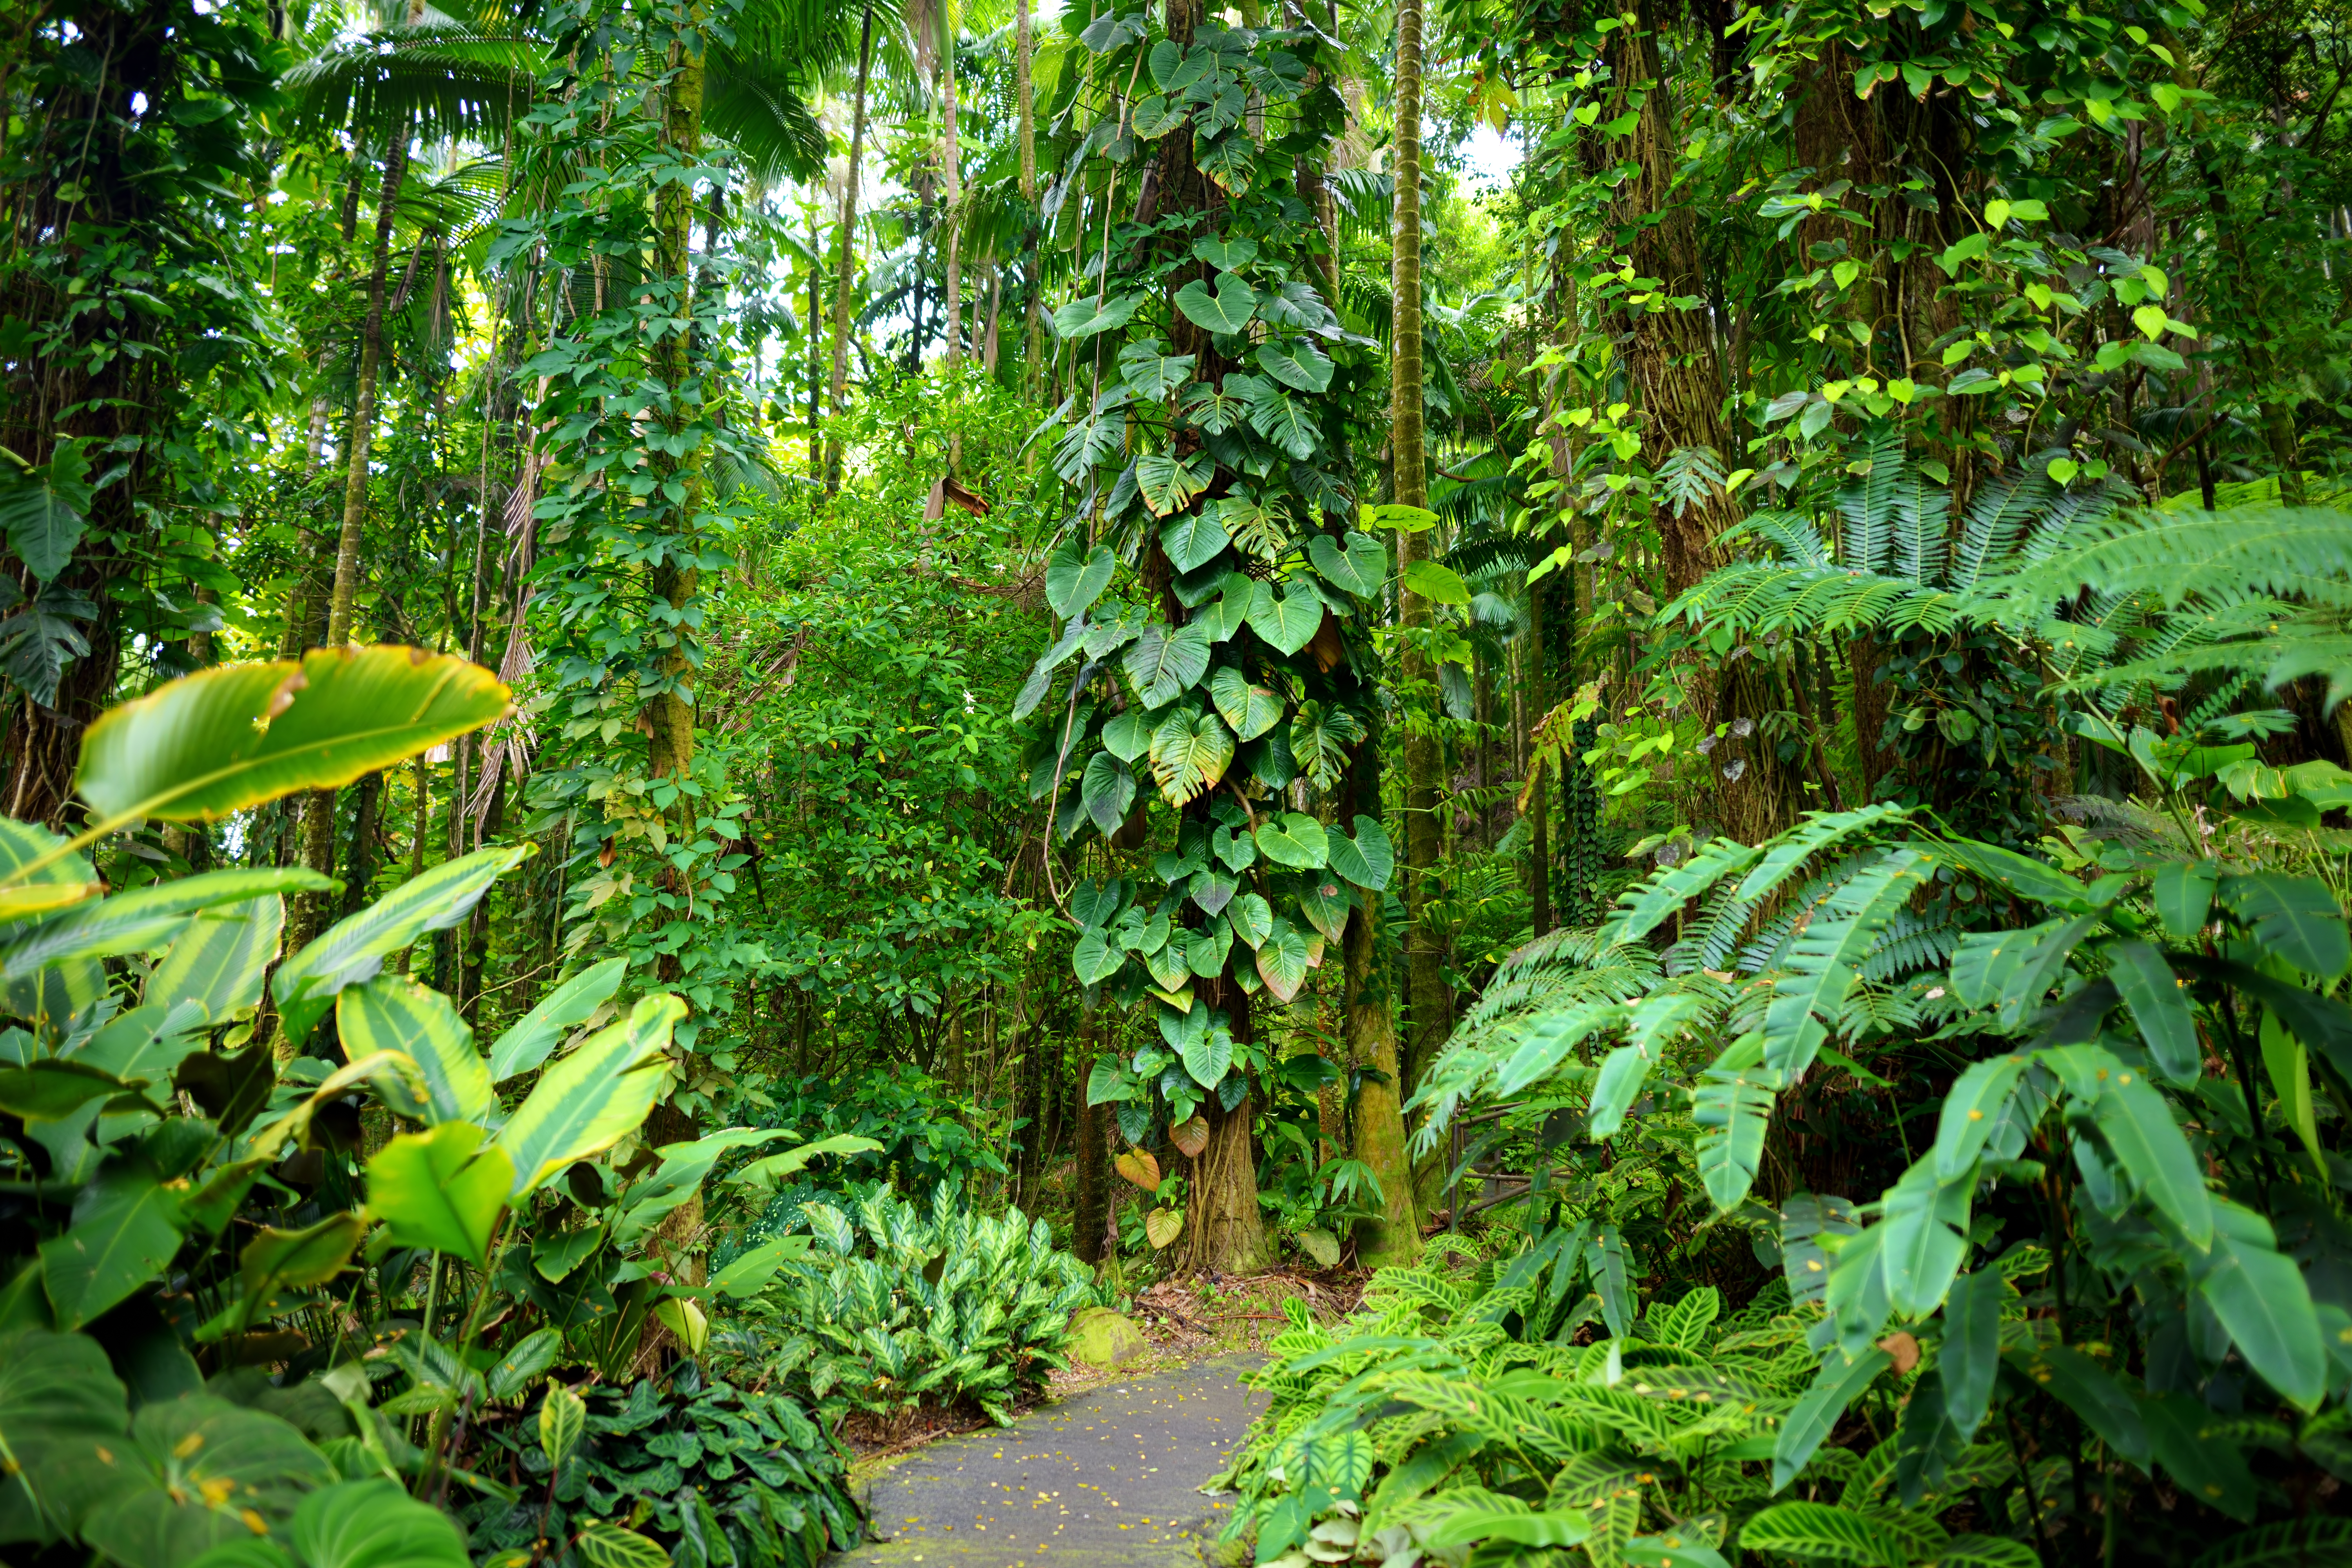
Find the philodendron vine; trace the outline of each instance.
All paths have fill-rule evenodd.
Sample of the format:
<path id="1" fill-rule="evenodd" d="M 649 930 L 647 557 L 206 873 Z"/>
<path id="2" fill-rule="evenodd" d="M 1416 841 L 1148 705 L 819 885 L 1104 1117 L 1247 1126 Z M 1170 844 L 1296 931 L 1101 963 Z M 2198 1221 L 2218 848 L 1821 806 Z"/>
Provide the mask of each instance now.
<path id="1" fill-rule="evenodd" d="M 1095 873 L 1068 892 L 1066 910 L 1082 929 L 1073 960 L 1079 980 L 1152 1016 L 1158 1037 L 1129 1057 L 1106 1056 L 1091 1072 L 1088 1101 L 1114 1104 L 1123 1137 L 1141 1145 L 1163 1113 L 1171 1142 L 1197 1163 L 1190 1189 L 1190 1246 L 1196 1263 L 1232 1268 L 1262 1250 L 1244 1105 L 1268 1060 L 1250 1021 L 1257 997 L 1287 1004 L 1340 940 L 1356 899 L 1384 888 L 1392 865 L 1388 836 L 1343 787 L 1352 757 L 1378 723 L 1378 689 L 1364 608 L 1386 584 L 1386 548 L 1356 527 L 1342 435 L 1364 338 L 1346 331 L 1314 283 L 1323 231 L 1293 184 L 1345 122 L 1322 34 L 1225 28 L 1177 0 L 1163 16 L 1106 16 L 1087 29 L 1101 118 L 1048 207 L 1075 216 L 1078 244 L 1095 238 L 1082 294 L 1053 316 L 1088 386 L 1056 410 L 1056 468 L 1079 501 L 1047 571 L 1047 598 L 1065 628 L 1035 666 L 1016 707 L 1025 718 L 1068 678 L 1041 730 L 1034 786 L 1061 842 L 1097 835 Z M 1154 1241 L 1175 1239 L 1175 1214 L 1153 1215 Z M 1139 1158 L 1122 1167 L 1156 1187 L 1157 1163 Z"/>

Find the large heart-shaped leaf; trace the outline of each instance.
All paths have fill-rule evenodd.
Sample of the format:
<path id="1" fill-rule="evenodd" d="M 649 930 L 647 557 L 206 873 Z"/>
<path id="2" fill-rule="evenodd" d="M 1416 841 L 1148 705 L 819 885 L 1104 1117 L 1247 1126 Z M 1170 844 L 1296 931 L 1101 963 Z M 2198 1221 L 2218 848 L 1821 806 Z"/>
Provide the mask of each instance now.
<path id="1" fill-rule="evenodd" d="M 1147 1150 L 1132 1149 L 1119 1154 L 1114 1162 L 1114 1168 L 1119 1175 L 1147 1192 L 1156 1192 L 1160 1184 L 1160 1174 L 1156 1160 Z"/>
<path id="2" fill-rule="evenodd" d="M 1150 1210 L 1145 1215 L 1145 1230 L 1147 1238 L 1156 1250 L 1164 1250 L 1180 1237 L 1183 1226 L 1183 1215 L 1180 1210 L 1160 1205 Z"/>
<path id="3" fill-rule="evenodd" d="M 1196 361 L 1196 355 L 1167 356 L 1162 341 L 1155 338 L 1131 342 L 1120 349 L 1118 363 L 1123 382 L 1139 398 L 1158 402 L 1186 384 Z"/>
<path id="4" fill-rule="evenodd" d="M 1251 741 L 1273 727 L 1280 719 L 1283 711 L 1282 700 L 1271 689 L 1252 685 L 1238 668 L 1224 665 L 1214 671 L 1210 681 L 1210 697 L 1238 742 Z"/>
<path id="5" fill-rule="evenodd" d="M 518 845 L 481 850 L 431 868 L 362 911 L 342 921 L 281 964 L 270 983 L 289 1039 L 300 1043 L 345 987 L 370 980 L 381 972 L 384 958 L 427 934 L 454 926 L 466 917 L 497 878 L 537 851 L 534 842 L 527 840 Z"/>
<path id="6" fill-rule="evenodd" d="M 605 960 L 560 984 L 524 1016 L 508 1028 L 493 1045 L 490 1054 L 490 1075 L 494 1082 L 501 1082 L 540 1066 L 567 1031 L 587 1021 L 617 990 L 628 966 L 625 957 Z"/>
<path id="7" fill-rule="evenodd" d="M 1320 439 L 1308 406 L 1283 391 L 1270 391 L 1268 395 L 1249 398 L 1251 426 L 1297 461 L 1307 461 L 1315 457 Z"/>
<path id="8" fill-rule="evenodd" d="M 74 1329 L 97 1319 L 162 1272 L 180 1247 L 183 1239 L 181 1192 L 163 1183 L 159 1173 L 143 1157 L 109 1162 L 75 1198 L 71 1226 L 39 1245 L 43 1280 L 58 1328 Z"/>
<path id="9" fill-rule="evenodd" d="M 1127 763 L 1108 752 L 1095 753 L 1087 765 L 1081 783 L 1081 796 L 1086 811 L 1098 830 L 1107 837 L 1116 833 L 1124 822 L 1137 793 L 1137 782 Z"/>
<path id="10" fill-rule="evenodd" d="M 511 710 L 510 692 L 492 673 L 458 658 L 396 646 L 314 650 L 299 662 L 228 666 L 189 676 L 105 713 L 85 732 L 76 784 L 100 818 L 110 824 L 140 817 L 176 822 L 211 820 L 299 790 L 332 789 L 505 716 Z"/>
<path id="11" fill-rule="evenodd" d="M 1213 294 L 1205 283 L 1196 279 L 1179 290 L 1175 301 L 1178 309 L 1194 324 L 1213 333 L 1225 335 L 1238 333 L 1246 327 L 1255 312 L 1255 292 L 1242 278 L 1228 272 L 1218 279 L 1219 289 Z"/>
<path id="12" fill-rule="evenodd" d="M 1192 572 L 1213 560 L 1230 543 L 1230 536 L 1213 510 L 1206 510 L 1171 519 L 1161 530 L 1161 548 L 1178 572 Z"/>
<path id="13" fill-rule="evenodd" d="M 1334 943 L 1343 941 L 1347 923 L 1353 907 L 1353 896 L 1349 887 L 1333 874 L 1327 871 L 1311 875 L 1297 890 L 1298 907 L 1312 927 Z M 1333 835 L 1334 842 L 1340 841 L 1340 836 Z"/>
<path id="14" fill-rule="evenodd" d="M 1236 897 L 1227 910 L 1227 918 L 1236 937 L 1253 949 L 1259 947 L 1273 931 L 1275 921 L 1266 900 L 1257 893 L 1248 892 Z"/>
<path id="15" fill-rule="evenodd" d="M 442 1510 L 410 1499 L 398 1483 L 382 1479 L 346 1481 L 310 1492 L 297 1510 L 288 1533 L 304 1568 L 469 1568 L 464 1537 Z"/>
<path id="16" fill-rule="evenodd" d="M 11 549 L 34 578 L 44 584 L 57 577 L 68 563 L 87 525 L 86 512 L 95 494 L 86 479 L 89 460 L 78 442 L 60 442 L 52 462 L 33 472 L 0 476 L 0 525 Z"/>
<path id="17" fill-rule="evenodd" d="M 1328 835 L 1328 864 L 1331 869 L 1354 885 L 1375 892 L 1384 890 L 1394 866 L 1393 848 L 1382 825 L 1375 818 L 1359 814 L 1354 819 L 1356 834 L 1352 839 L 1337 832 Z"/>
<path id="18" fill-rule="evenodd" d="M 1136 469 L 1137 485 L 1152 516 L 1165 518 L 1180 510 L 1204 489 L 1214 472 L 1213 461 L 1205 451 L 1182 458 L 1165 452 L 1147 454 L 1137 459 Z M 1191 559 L 1178 562 L 1179 571 L 1190 571 L 1223 547 L 1221 542 L 1204 553 L 1188 550 Z"/>
<path id="19" fill-rule="evenodd" d="M 1187 118 L 1185 107 L 1181 100 L 1171 100 L 1164 95 L 1154 93 L 1137 103 L 1131 121 L 1132 131 L 1138 138 L 1147 141 L 1155 140 L 1184 125 Z"/>
<path id="20" fill-rule="evenodd" d="M 121 1484 L 82 1526 L 82 1544 L 127 1568 L 184 1568 L 212 1547 L 249 1541 L 284 1522 L 309 1491 L 334 1481 L 336 1472 L 289 1421 L 206 1394 L 190 1394 L 144 1405 L 132 1419 L 130 1443 L 113 1456 Z"/>
<path id="21" fill-rule="evenodd" d="M 1211 647 L 1202 631 L 1194 624 L 1172 629 L 1160 622 L 1149 623 L 1125 655 L 1125 669 L 1144 708 L 1162 708 L 1198 682 L 1208 668 Z"/>
<path id="22" fill-rule="evenodd" d="M 1248 135 L 1236 130 L 1210 142 L 1202 127 L 1195 132 L 1194 160 L 1197 168 L 1234 199 L 1246 195 L 1253 184 L 1255 143 Z M 1247 100 L 1244 94 L 1220 93 L 1211 106 L 1213 113 L 1221 123 L 1232 125 Z"/>
<path id="23" fill-rule="evenodd" d="M 98 1457 L 99 1449 L 120 1450 L 128 1426 L 127 1394 L 97 1339 L 28 1327 L 0 1341 L 0 1460 L 8 1478 L 0 1490 L 0 1541 L 30 1542 L 76 1529 L 87 1503 L 110 1488 L 115 1477 Z"/>
<path id="24" fill-rule="evenodd" d="M 1295 585 L 1288 594 L 1279 594 L 1272 582 L 1256 583 L 1246 623 L 1259 637 L 1284 654 L 1296 653 L 1313 638 L 1320 626 L 1325 607 L 1318 595 L 1302 584 Z"/>
<path id="25" fill-rule="evenodd" d="M 1223 1079 L 1234 1062 L 1234 1042 L 1229 1031 L 1219 1026 L 1203 1030 L 1181 1050 L 1181 1055 L 1185 1070 L 1196 1083 L 1204 1089 L 1214 1089 Z"/>
<path id="26" fill-rule="evenodd" d="M 1181 709 L 1166 719 L 1154 733 L 1150 759 L 1153 774 L 1165 800 L 1179 807 L 1220 782 L 1235 752 L 1233 737 L 1215 713 Z"/>
<path id="27" fill-rule="evenodd" d="M 1259 851 L 1274 863 L 1295 868 L 1321 868 L 1329 858 L 1326 828 L 1315 818 L 1298 812 L 1271 815 L 1258 826 L 1254 836 Z"/>
<path id="28" fill-rule="evenodd" d="M 1296 996 L 1309 970 L 1309 953 L 1306 936 L 1286 921 L 1276 920 L 1266 938 L 1256 947 L 1255 964 L 1259 977 L 1277 1001 L 1286 1004 Z"/>
<path id="29" fill-rule="evenodd" d="M 1195 239 L 1192 254 L 1221 272 L 1235 271 L 1246 268 L 1257 258 L 1260 247 L 1255 240 L 1247 237 L 1223 237 L 1213 236 Z"/>
<path id="30" fill-rule="evenodd" d="M 1048 562 L 1045 581 L 1047 602 L 1055 614 L 1066 618 L 1078 616 L 1091 605 L 1108 585 L 1116 571 L 1117 558 L 1108 546 L 1097 546 L 1090 553 L 1083 550 L 1076 539 L 1066 541 Z"/>
<path id="31" fill-rule="evenodd" d="M 1201 611 L 1192 624 L 1202 626 L 1204 634 L 1213 644 L 1225 642 L 1246 624 L 1257 585 L 1252 578 L 1240 572 L 1231 572 L 1225 577 L 1219 597 Z"/>
<path id="32" fill-rule="evenodd" d="M 483 1130 L 471 1122 L 451 1121 L 422 1133 L 397 1134 L 373 1156 L 367 1164 L 369 1212 L 390 1226 L 394 1245 L 446 1251 L 481 1267 L 495 1223 L 514 1186 L 515 1174 L 509 1156 L 499 1146 L 481 1147 Z"/>
<path id="33" fill-rule="evenodd" d="M 1141 294 L 1126 294 L 1099 300 L 1083 298 L 1062 306 L 1053 312 L 1051 320 L 1056 335 L 1066 341 L 1080 339 L 1125 325 L 1144 300 Z"/>
<path id="34" fill-rule="evenodd" d="M 1084 984 L 1097 984 L 1116 974 L 1125 961 L 1125 953 L 1099 930 L 1089 930 L 1080 933 L 1073 952 L 1073 965 L 1076 975 Z"/>
<path id="35" fill-rule="evenodd" d="M 1342 591 L 1366 597 L 1377 596 L 1385 582 L 1387 574 L 1387 552 L 1380 541 L 1370 535 L 1351 530 L 1343 542 L 1319 533 L 1308 541 L 1308 556 L 1319 575 Z"/>
<path id="36" fill-rule="evenodd" d="M 463 1121 L 488 1125 L 499 1109 L 491 1070 L 474 1046 L 473 1032 L 445 994 L 404 977 L 381 975 L 364 984 L 341 990 L 336 1006 L 338 1031 L 351 1058 L 386 1050 L 400 1052 L 416 1064 L 427 1091 L 425 1105 L 400 1110 L 429 1123 Z"/>
<path id="37" fill-rule="evenodd" d="M 667 1056 L 673 1026 L 687 1012 L 686 1003 L 666 993 L 641 998 L 629 1017 L 607 1026 L 547 1068 L 527 1100 L 499 1132 L 498 1142 L 516 1166 L 512 1197 L 533 1190 L 576 1160 L 601 1152 L 642 1123 L 667 1079 Z"/>
<path id="38" fill-rule="evenodd" d="M 1305 339 L 1261 344 L 1256 353 L 1257 363 L 1270 376 L 1287 386 L 1314 395 L 1323 394 L 1329 386 L 1334 369 L 1333 363 Z"/>

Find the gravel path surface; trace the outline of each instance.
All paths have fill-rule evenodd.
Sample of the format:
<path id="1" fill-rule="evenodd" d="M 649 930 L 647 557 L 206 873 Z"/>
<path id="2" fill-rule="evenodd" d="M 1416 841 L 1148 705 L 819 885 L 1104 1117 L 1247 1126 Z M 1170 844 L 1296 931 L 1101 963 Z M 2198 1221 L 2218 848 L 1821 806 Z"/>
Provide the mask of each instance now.
<path id="1" fill-rule="evenodd" d="M 995 1568 L 1195 1568 L 1229 1515 L 1231 1499 L 1208 1497 L 1197 1489 L 1221 1470 L 1265 1400 L 1234 1381 L 1262 1357 L 1232 1355 L 1108 1384 L 1030 1413 L 1011 1428 L 980 1432 L 927 1446 L 875 1478 L 871 1496 L 875 1542 L 832 1560 L 836 1568 L 901 1568 L 913 1563 Z"/>

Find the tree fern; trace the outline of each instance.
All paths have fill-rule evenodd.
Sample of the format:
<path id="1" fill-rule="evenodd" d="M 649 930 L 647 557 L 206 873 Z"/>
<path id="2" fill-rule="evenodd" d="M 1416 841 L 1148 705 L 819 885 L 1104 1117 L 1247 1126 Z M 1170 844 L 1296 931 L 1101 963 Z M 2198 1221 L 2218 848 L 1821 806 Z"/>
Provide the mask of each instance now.
<path id="1" fill-rule="evenodd" d="M 1876 574 L 1886 571 L 1894 561 L 1899 495 L 1908 468 L 1902 428 L 1892 422 L 1879 421 L 1867 427 L 1859 443 L 1864 468 L 1858 483 L 1838 491 L 1835 504 L 1845 524 L 1841 540 L 1840 560 L 1847 570 Z"/>
<path id="2" fill-rule="evenodd" d="M 1826 1039 L 1845 999 L 1859 982 L 1859 969 L 1882 931 L 1912 896 L 1933 866 L 1928 855 L 1909 846 L 1892 847 L 1833 893 L 1789 950 L 1789 973 L 1777 984 L 1765 1023 L 1764 1062 L 1791 1081 L 1803 1072 Z"/>

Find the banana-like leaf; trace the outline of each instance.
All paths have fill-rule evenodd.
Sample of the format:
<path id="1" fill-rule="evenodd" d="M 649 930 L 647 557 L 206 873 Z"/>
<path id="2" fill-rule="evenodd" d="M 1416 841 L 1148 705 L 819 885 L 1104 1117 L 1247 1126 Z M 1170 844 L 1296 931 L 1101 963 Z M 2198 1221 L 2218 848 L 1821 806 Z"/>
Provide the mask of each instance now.
<path id="1" fill-rule="evenodd" d="M 340 889 L 341 883 L 303 868 L 266 868 L 215 871 L 152 885 L 72 909 L 18 936 L 0 950 L 0 978 L 21 978 L 49 963 L 150 951 L 177 937 L 194 911 L 272 894 Z"/>
<path id="2" fill-rule="evenodd" d="M 147 1005 L 172 1007 L 187 1002 L 202 1008 L 207 1023 L 219 1024 L 259 1004 L 268 966 L 277 958 L 285 918 L 283 900 L 273 894 L 230 905 L 214 907 L 197 914 L 151 972 L 142 998 Z"/>
<path id="3" fill-rule="evenodd" d="M 641 1124 L 657 1099 L 667 1076 L 667 1053 L 674 1026 L 687 1012 L 686 1003 L 666 993 L 641 998 L 628 1018 L 609 1025 L 545 1070 L 531 1093 L 501 1131 L 497 1141 L 515 1164 L 513 1198 L 532 1191 L 575 1161 L 601 1152 Z"/>
<path id="4" fill-rule="evenodd" d="M 450 928 L 465 918 L 496 879 L 536 852 L 536 845 L 529 841 L 515 846 L 483 849 L 430 869 L 363 910 L 342 921 L 281 964 L 270 983 L 289 1039 L 300 1043 L 345 987 L 370 980 L 381 972 L 384 958 L 428 933 Z"/>
<path id="5" fill-rule="evenodd" d="M 627 961 L 623 957 L 604 961 L 560 984 L 524 1016 L 508 1028 L 491 1047 L 489 1069 L 492 1081 L 499 1084 L 541 1065 L 566 1031 L 586 1021 L 617 989 L 626 972 Z"/>
<path id="6" fill-rule="evenodd" d="M 313 650 L 299 662 L 229 666 L 189 676 L 103 714 L 85 733 L 76 784 L 100 820 L 207 821 L 300 790 L 331 789 L 498 720 L 511 710 L 510 692 L 490 672 L 458 658 L 395 646 Z"/>
<path id="7" fill-rule="evenodd" d="M 390 1226 L 394 1245 L 426 1247 L 457 1255 L 479 1267 L 484 1264 L 490 1237 L 514 1184 L 514 1171 L 506 1151 L 497 1146 L 482 1147 L 483 1130 L 470 1121 L 447 1121 L 425 1132 L 396 1135 L 368 1161 L 369 1211 Z"/>
<path id="8" fill-rule="evenodd" d="M 342 990 L 336 1006 L 338 1028 L 347 1051 L 354 1055 L 382 1051 L 399 1051 L 416 1064 L 427 1089 L 425 1104 L 402 1112 L 434 1124 L 460 1121 L 487 1125 L 495 1119 L 499 1105 L 489 1069 L 473 1045 L 473 1032 L 445 994 L 405 977 L 382 976 Z"/>
<path id="9" fill-rule="evenodd" d="M 1851 1361 L 1834 1349 L 1826 1355 L 1815 1381 L 1781 1425 L 1773 1455 L 1772 1491 L 1778 1492 L 1796 1478 L 1828 1436 L 1847 1406 L 1893 1362 L 1887 1352 L 1873 1347 Z"/>

